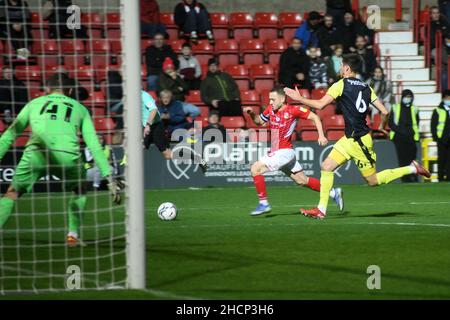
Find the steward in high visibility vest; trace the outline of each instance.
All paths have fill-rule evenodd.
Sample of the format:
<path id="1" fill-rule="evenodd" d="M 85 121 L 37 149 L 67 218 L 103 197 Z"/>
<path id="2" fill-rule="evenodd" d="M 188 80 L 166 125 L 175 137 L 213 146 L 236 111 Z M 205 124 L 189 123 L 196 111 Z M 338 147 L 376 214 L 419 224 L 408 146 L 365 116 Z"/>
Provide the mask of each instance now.
<path id="1" fill-rule="evenodd" d="M 389 127 L 391 128 L 390 139 L 393 141 L 396 148 L 399 164 L 399 166 L 403 166 L 407 165 L 416 159 L 417 151 L 417 147 L 416 143 L 420 140 L 419 127 L 419 115 L 418 108 L 413 105 L 414 96 L 410 89 L 403 90 L 400 103 L 392 105 L 391 112 L 389 116 Z M 417 181 L 415 176 L 406 176 L 401 179 L 406 182 Z"/>
<path id="2" fill-rule="evenodd" d="M 431 129 L 433 140 L 437 142 L 438 152 L 438 177 L 439 181 L 450 181 L 450 90 L 446 90 L 443 95 L 443 100 L 439 106 L 433 111 L 431 122 Z"/>

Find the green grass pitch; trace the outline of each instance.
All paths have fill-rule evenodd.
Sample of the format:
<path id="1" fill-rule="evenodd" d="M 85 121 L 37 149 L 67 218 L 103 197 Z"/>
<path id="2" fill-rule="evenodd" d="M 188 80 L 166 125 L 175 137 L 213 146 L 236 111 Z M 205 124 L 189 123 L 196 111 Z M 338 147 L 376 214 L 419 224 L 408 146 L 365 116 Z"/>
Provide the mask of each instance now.
<path id="1" fill-rule="evenodd" d="M 176 299 L 181 298 L 204 299 L 450 299 L 450 184 L 394 184 L 376 188 L 364 186 L 344 186 L 346 206 L 345 213 L 341 214 L 333 203 L 325 220 L 317 221 L 301 216 L 298 209 L 316 204 L 319 195 L 311 190 L 297 187 L 268 187 L 269 198 L 273 208 L 272 213 L 257 217 L 250 217 L 248 213 L 256 206 L 255 189 L 248 187 L 236 187 L 201 189 L 153 190 L 146 193 L 147 291 L 107 290 L 101 291 L 45 293 L 37 295 L 7 295 L 0 298 L 51 298 Z M 121 221 L 123 214 L 119 208 L 111 212 L 88 212 L 85 224 L 88 228 L 84 238 L 89 242 L 114 234 L 118 238 L 82 248 L 65 249 L 62 244 L 64 239 L 63 214 L 49 219 L 46 214 L 34 218 L 33 223 L 40 228 L 48 228 L 49 222 L 55 229 L 49 242 L 49 233 L 18 235 L 22 247 L 37 241 L 43 248 L 34 253 L 41 261 L 51 257 L 57 260 L 67 254 L 76 261 L 82 251 L 86 259 L 84 268 L 91 271 L 109 269 L 112 262 L 116 270 L 95 276 L 95 272 L 90 275 L 92 281 L 102 281 L 113 277 L 118 281 L 123 279 L 124 250 L 123 227 L 120 223 L 97 230 L 88 227 L 103 222 Z M 159 221 L 155 209 L 164 201 L 174 202 L 180 210 L 176 221 Z M 18 255 L 12 249 L 3 249 L 0 275 L 14 275 L 14 265 Z M 381 290 L 369 290 L 366 285 L 367 267 L 375 264 L 381 268 Z M 33 204 L 36 212 L 46 213 L 48 201 L 42 198 Z M 55 262 L 50 266 L 53 273 L 64 274 L 65 262 Z M 31 203 L 27 197 L 19 204 L 19 212 L 29 212 Z M 110 205 L 106 193 L 96 198 L 98 207 Z M 19 274 L 28 276 L 34 265 L 22 264 Z M 24 215 L 17 220 L 22 227 L 31 226 L 30 218 Z M 51 210 L 61 211 L 62 200 L 51 201 Z M 3 245 L 14 245 L 14 235 L 3 236 Z M 3 279 L 2 288 L 14 288 L 14 279 Z M 32 253 L 23 248 L 20 261 L 28 259 Z M 50 267 L 44 263 L 33 267 L 40 272 Z M 61 278 L 51 279 L 53 288 L 63 283 Z M 44 277 L 35 283 L 45 287 L 50 283 Z M 12 219 L 6 230 L 14 230 L 17 219 Z M 98 259 L 93 258 L 99 252 L 106 256 Z M 27 286 L 27 277 L 20 280 Z M 95 199 L 90 198 L 90 209 Z"/>

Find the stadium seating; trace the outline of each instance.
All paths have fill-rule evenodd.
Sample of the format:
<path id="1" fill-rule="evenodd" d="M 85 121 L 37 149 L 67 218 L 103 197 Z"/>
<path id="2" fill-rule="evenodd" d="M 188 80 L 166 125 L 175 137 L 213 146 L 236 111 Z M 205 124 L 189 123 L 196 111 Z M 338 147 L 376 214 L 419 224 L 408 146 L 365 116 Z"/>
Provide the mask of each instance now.
<path id="1" fill-rule="evenodd" d="M 227 39 L 229 36 L 229 27 L 228 25 L 229 23 L 227 14 L 223 13 L 210 13 L 210 18 L 213 29 L 214 36 L 216 40 L 223 39 Z"/>
<path id="2" fill-rule="evenodd" d="M 240 51 L 242 55 L 244 65 L 248 65 L 263 64 L 264 62 L 264 44 L 262 40 L 256 39 L 241 39 L 239 45 Z"/>
<path id="3" fill-rule="evenodd" d="M 272 66 L 266 64 L 264 65 L 252 65 L 250 69 L 251 76 L 254 86 L 255 90 L 260 92 L 264 90 L 271 90 L 274 85 L 275 74 Z"/>
<path id="4" fill-rule="evenodd" d="M 328 140 L 332 141 L 336 141 L 343 137 L 345 134 L 344 130 L 330 130 L 332 131 L 327 131 L 326 136 Z"/>
<path id="5" fill-rule="evenodd" d="M 169 40 L 168 39 L 167 44 L 171 46 L 174 51 L 179 54 L 182 50 L 182 46 L 184 42 L 185 44 L 185 40 L 179 39 L 177 40 Z"/>
<path id="6" fill-rule="evenodd" d="M 230 65 L 225 68 L 225 72 L 229 73 L 234 79 L 239 87 L 240 90 L 249 90 L 249 72 L 246 66 L 242 65 Z"/>
<path id="7" fill-rule="evenodd" d="M 40 81 L 42 80 L 41 69 L 39 66 L 35 65 L 31 65 L 27 66 L 28 65 L 25 65 L 21 66 L 17 66 L 15 70 L 15 75 L 19 80 L 30 81 Z"/>
<path id="8" fill-rule="evenodd" d="M 239 63 L 239 46 L 237 41 L 233 39 L 224 39 L 222 40 L 217 40 L 216 42 L 215 49 L 219 57 L 219 65 L 223 68 L 229 65 L 235 65 Z"/>
<path id="9" fill-rule="evenodd" d="M 278 37 L 278 18 L 276 14 L 268 12 L 256 12 L 254 19 L 254 24 L 258 32 L 258 39 L 264 41 L 270 39 L 274 39 Z"/>
<path id="10" fill-rule="evenodd" d="M 231 27 L 233 31 L 233 37 L 238 41 L 245 39 L 249 39 L 253 38 L 253 18 L 251 14 L 247 12 L 234 12 L 230 14 L 229 22 Z"/>
<path id="11" fill-rule="evenodd" d="M 93 81 L 95 78 L 95 74 L 94 69 L 90 66 L 81 65 L 76 67 L 69 70 L 70 76 L 77 79 L 78 80 L 89 80 Z"/>
<path id="12" fill-rule="evenodd" d="M 323 123 L 326 131 L 333 130 L 343 130 L 345 126 L 344 119 L 345 118 L 341 115 L 334 115 L 329 117 L 328 117 L 323 120 Z"/>
<path id="13" fill-rule="evenodd" d="M 206 40 L 199 40 L 197 44 L 193 46 L 193 53 L 198 60 L 200 64 L 200 65 L 207 64 L 208 60 L 213 57 L 214 57 L 214 47 Z"/>
<path id="14" fill-rule="evenodd" d="M 120 29 L 120 13 L 118 12 L 110 12 L 106 14 L 106 21 L 107 29 Z"/>
<path id="15" fill-rule="evenodd" d="M 299 135 L 300 140 L 305 141 L 317 141 L 318 139 L 318 132 L 316 131 L 301 131 Z"/>
<path id="16" fill-rule="evenodd" d="M 279 25 L 279 26 L 282 30 L 283 34 L 283 38 L 287 41 L 291 41 L 294 36 L 295 32 L 297 29 L 302 23 L 302 18 L 300 14 L 301 13 L 293 12 L 281 12 L 278 17 Z"/>
<path id="17" fill-rule="evenodd" d="M 105 39 L 99 39 L 93 40 L 91 39 L 87 41 L 87 46 L 86 50 L 91 53 L 98 54 L 103 54 L 110 53 L 111 51 L 111 45 L 109 40 Z"/>
<path id="18" fill-rule="evenodd" d="M 325 107 L 325 108 L 321 110 L 317 110 L 316 112 L 318 116 L 322 119 L 326 118 L 327 117 L 332 116 L 336 114 L 336 106 L 333 104 L 331 104 Z"/>
<path id="19" fill-rule="evenodd" d="M 243 114 L 246 122 L 246 127 L 249 128 L 260 128 L 259 126 L 255 124 L 251 117 L 248 113 L 244 112 Z M 253 106 L 252 109 L 255 114 L 259 114 L 260 112 L 260 107 L 258 106 Z"/>
<path id="20" fill-rule="evenodd" d="M 311 92 L 311 99 L 320 99 L 326 94 L 327 90 L 325 89 L 313 89 Z"/>
<path id="21" fill-rule="evenodd" d="M 188 95 L 186 97 L 186 101 L 193 104 L 197 106 L 200 106 L 205 105 L 201 98 L 201 95 L 200 90 L 190 90 Z"/>
<path id="22" fill-rule="evenodd" d="M 265 46 L 267 54 L 267 62 L 274 68 L 279 65 L 279 60 L 281 55 L 288 47 L 288 45 L 284 39 L 267 39 L 265 42 Z"/>
<path id="23" fill-rule="evenodd" d="M 178 30 L 178 26 L 175 23 L 174 18 L 174 14 L 171 12 L 161 12 L 160 15 L 160 23 L 165 24 L 166 26 L 166 31 L 168 34 L 170 39 L 177 39 L 179 34 Z"/>
<path id="24" fill-rule="evenodd" d="M 106 100 L 104 95 L 102 91 L 90 91 L 89 94 L 89 98 L 84 101 L 83 102 L 84 105 L 89 106 L 95 108 L 104 108 L 106 105 Z"/>
<path id="25" fill-rule="evenodd" d="M 221 117 L 221 122 L 224 127 L 228 129 L 235 129 L 244 128 L 246 124 L 244 117 L 236 116 L 238 117 L 230 117 L 225 116 Z"/>
<path id="26" fill-rule="evenodd" d="M 244 90 L 242 91 L 241 92 L 241 104 L 244 106 L 250 106 L 257 105 L 259 106 L 261 102 L 260 99 L 260 94 L 255 90 Z"/>

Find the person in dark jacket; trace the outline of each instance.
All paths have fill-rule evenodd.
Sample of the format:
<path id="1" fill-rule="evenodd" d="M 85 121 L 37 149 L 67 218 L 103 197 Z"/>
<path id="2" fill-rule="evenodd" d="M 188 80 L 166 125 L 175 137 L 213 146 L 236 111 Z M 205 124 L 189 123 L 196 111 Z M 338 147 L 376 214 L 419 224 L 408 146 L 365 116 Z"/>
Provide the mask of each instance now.
<path id="1" fill-rule="evenodd" d="M 414 97 L 413 92 L 408 89 L 402 90 L 401 103 L 392 105 L 392 109 L 389 116 L 389 126 L 391 129 L 390 138 L 394 143 L 398 158 L 399 166 L 406 166 L 416 159 L 417 151 L 417 143 L 420 139 L 419 128 L 419 113 L 417 108 L 413 105 Z M 417 176 L 413 175 L 409 175 L 402 177 L 402 181 L 407 182 L 413 182 L 417 181 Z"/>
<path id="2" fill-rule="evenodd" d="M 76 79 L 70 77 L 69 71 L 62 66 L 60 66 L 57 70 L 56 72 L 59 73 L 63 74 L 68 80 L 71 84 L 73 88 L 72 93 L 70 97 L 78 101 L 83 101 L 89 98 L 89 94 L 88 90 L 81 85 Z"/>
<path id="3" fill-rule="evenodd" d="M 175 66 L 176 71 L 179 66 L 179 62 L 176 54 L 173 50 L 171 46 L 165 44 L 165 36 L 161 33 L 156 33 L 153 39 L 153 44 L 146 48 L 145 57 L 147 68 L 147 74 L 148 76 L 147 81 L 148 87 L 146 88 L 150 91 L 157 91 L 157 83 L 159 76 L 162 71 L 162 66 L 164 61 L 167 57 L 171 58 Z"/>
<path id="4" fill-rule="evenodd" d="M 155 0 L 140 0 L 140 10 L 141 32 L 142 34 L 146 34 L 149 38 L 153 38 L 156 33 L 166 34 L 166 26 L 160 23 L 160 12 L 158 2 Z"/>
<path id="5" fill-rule="evenodd" d="M 123 129 L 123 86 L 122 88 L 123 82 L 122 77 L 120 71 L 114 70 L 109 70 L 107 73 L 106 91 L 107 97 L 107 115 L 113 118 L 116 124 L 116 129 Z"/>
<path id="6" fill-rule="evenodd" d="M 211 110 L 208 116 L 208 125 L 203 128 L 202 139 L 206 143 L 210 142 L 214 142 L 218 143 L 227 141 L 227 135 L 225 127 L 220 123 L 220 116 L 218 110 Z"/>
<path id="7" fill-rule="evenodd" d="M 438 177 L 439 181 L 450 181 L 450 90 L 446 90 L 443 94 L 443 99 L 439 106 L 434 110 L 432 115 L 431 122 L 431 129 L 433 140 L 437 142 L 438 156 Z"/>
<path id="8" fill-rule="evenodd" d="M 77 28 L 69 28 L 67 21 L 68 22 L 73 13 L 67 11 L 67 7 L 68 8 L 73 5 L 72 0 L 49 0 L 44 3 L 42 12 L 43 19 L 49 21 L 49 37 L 53 39 L 70 38 L 87 39 L 88 37 L 87 32 L 85 28 L 82 24 Z"/>
<path id="9" fill-rule="evenodd" d="M 214 36 L 212 30 L 212 26 L 210 20 L 209 14 L 205 6 L 201 3 L 196 0 L 184 0 L 177 4 L 174 11 L 174 18 L 175 22 L 179 27 L 182 34 L 190 38 L 190 42 L 196 43 L 200 35 L 205 35 L 210 43 L 214 45 Z"/>
<path id="10" fill-rule="evenodd" d="M 164 90 L 168 90 L 172 92 L 174 99 L 180 101 L 185 101 L 185 96 L 188 92 L 189 87 L 188 83 L 184 81 L 176 71 L 175 68 L 174 63 L 171 58 L 167 57 L 163 64 L 163 70 L 161 74 L 157 83 L 157 92 L 160 92 Z"/>
<path id="11" fill-rule="evenodd" d="M 302 49 L 301 40 L 295 37 L 292 41 L 291 46 L 282 53 L 280 57 L 279 70 L 279 83 L 283 85 L 292 88 L 295 84 L 301 88 L 310 88 L 309 77 L 309 64 L 310 66 L 309 58 L 306 54 L 305 50 Z"/>
<path id="12" fill-rule="evenodd" d="M 363 61 L 362 65 L 362 69 L 360 72 L 364 80 L 368 79 L 373 73 L 375 69 L 376 65 L 376 60 L 374 51 L 372 46 L 368 45 L 365 37 L 361 35 L 357 35 L 355 43 L 355 47 L 351 48 L 351 52 L 359 55 Z"/>
<path id="13" fill-rule="evenodd" d="M 319 13 L 315 11 L 311 11 L 306 22 L 301 25 L 296 31 L 294 37 L 300 39 L 302 43 L 302 47 L 305 51 L 309 46 L 317 46 L 319 42 L 317 31 L 319 27 L 321 21 L 321 17 Z"/>
<path id="14" fill-rule="evenodd" d="M 442 31 L 442 36 L 444 37 L 448 31 L 449 27 L 449 25 L 448 21 L 445 16 L 441 14 L 439 7 L 433 5 L 430 9 L 430 46 L 431 50 L 435 49 L 436 38 L 436 34 L 438 30 Z"/>
<path id="15" fill-rule="evenodd" d="M 350 11 L 345 13 L 344 18 L 344 26 L 340 29 L 342 37 L 341 41 L 344 47 L 344 53 L 349 53 L 351 48 L 354 47 L 357 35 L 363 35 L 368 44 L 373 44 L 373 35 L 374 35 L 373 31 L 368 28 L 365 24 L 358 20 L 355 20 L 354 14 Z"/>
<path id="16" fill-rule="evenodd" d="M 6 40 L 10 40 L 14 50 L 24 49 L 29 50 L 31 47 L 32 42 L 31 27 L 30 25 L 31 21 L 31 13 L 29 9 L 28 4 L 25 0 L 2 0 L 0 3 L 0 38 Z"/>
<path id="17" fill-rule="evenodd" d="M 12 122 L 15 117 L 28 102 L 29 100 L 28 95 L 28 91 L 23 81 L 19 80 L 15 77 L 14 72 L 10 67 L 4 66 L 2 69 L 2 78 L 0 81 L 0 113 L 4 113 L 7 115 L 4 119 L 6 123 Z"/>
<path id="18" fill-rule="evenodd" d="M 348 12 L 352 11 L 351 2 L 351 0 L 326 0 L 326 11 L 327 15 L 331 15 L 332 16 L 336 26 L 342 26 L 344 23 L 344 16 L 346 12 Z"/>
<path id="19" fill-rule="evenodd" d="M 220 71 L 218 67 L 218 62 L 214 57 L 208 60 L 208 72 L 206 78 L 202 81 L 200 90 L 202 101 L 210 107 L 210 110 L 218 110 L 221 117 L 222 116 L 243 116 L 239 88 L 235 81 L 228 73 Z"/>
<path id="20" fill-rule="evenodd" d="M 160 114 L 161 119 L 170 133 L 172 133 L 174 130 L 183 128 L 184 129 L 188 128 L 190 123 L 187 119 L 187 117 L 184 112 L 182 103 L 173 98 L 172 92 L 169 90 L 164 90 L 159 93 L 160 99 L 160 104 L 158 107 Z"/>
<path id="21" fill-rule="evenodd" d="M 333 16 L 327 14 L 324 18 L 324 22 L 322 26 L 318 29 L 319 45 L 322 53 L 322 57 L 330 57 L 335 49 L 337 44 L 341 43 L 341 34 L 340 30 L 336 26 L 333 21 Z"/>

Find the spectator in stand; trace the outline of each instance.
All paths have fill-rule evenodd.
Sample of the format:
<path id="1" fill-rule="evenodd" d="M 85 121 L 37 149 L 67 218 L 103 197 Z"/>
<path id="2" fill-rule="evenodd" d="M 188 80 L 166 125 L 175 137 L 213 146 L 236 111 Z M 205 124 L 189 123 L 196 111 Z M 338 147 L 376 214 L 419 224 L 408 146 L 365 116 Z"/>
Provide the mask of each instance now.
<path id="1" fill-rule="evenodd" d="M 215 42 L 209 15 L 208 11 L 204 5 L 196 0 L 184 0 L 177 4 L 174 11 L 174 16 L 175 22 L 178 26 L 182 35 L 188 37 L 193 44 L 197 43 L 199 37 L 205 35 L 210 43 L 214 44 Z"/>
<path id="2" fill-rule="evenodd" d="M 328 87 L 328 83 L 327 66 L 321 57 L 321 53 L 319 48 L 314 47 L 310 47 L 307 53 L 310 58 L 309 78 L 312 89 L 319 89 Z"/>
<path id="3" fill-rule="evenodd" d="M 0 39 L 8 41 L 10 39 L 12 46 L 17 53 L 19 59 L 27 59 L 29 55 L 32 42 L 31 27 L 30 28 L 31 18 L 31 13 L 29 9 L 27 1 L 23 0 L 0 0 Z"/>
<path id="4" fill-rule="evenodd" d="M 394 143 L 396 149 L 399 165 L 400 166 L 406 166 L 416 159 L 417 153 L 417 143 L 420 139 L 419 132 L 419 113 L 417 108 L 413 104 L 414 96 L 411 90 L 407 89 L 402 91 L 401 104 L 394 104 L 389 116 L 390 138 Z M 402 182 L 417 182 L 417 175 L 407 175 L 402 178 Z"/>
<path id="5" fill-rule="evenodd" d="M 2 78 L 0 81 L 0 113 L 4 113 L 4 119 L 3 119 L 5 123 L 11 123 L 17 115 L 29 100 L 28 95 L 28 91 L 23 81 L 19 80 L 15 77 L 13 69 L 5 65 L 2 69 Z"/>
<path id="6" fill-rule="evenodd" d="M 149 38 L 153 38 L 156 33 L 166 34 L 166 29 L 165 25 L 160 23 L 160 12 L 158 2 L 155 0 L 140 0 L 140 10 L 141 32 L 142 34 L 146 34 Z"/>
<path id="7" fill-rule="evenodd" d="M 444 91 L 448 89 L 448 61 L 450 54 L 450 30 L 448 30 L 445 36 L 445 41 L 443 42 L 442 51 L 441 81 L 441 89 Z"/>
<path id="8" fill-rule="evenodd" d="M 319 40 L 317 33 L 318 28 L 321 21 L 321 17 L 319 13 L 315 11 L 311 11 L 306 22 L 304 23 L 296 30 L 295 37 L 301 40 L 302 43 L 302 47 L 305 51 L 309 46 L 318 46 Z"/>
<path id="9" fill-rule="evenodd" d="M 182 53 L 179 57 L 179 72 L 182 79 L 188 84 L 189 90 L 197 90 L 200 88 L 201 78 L 201 67 L 196 57 L 192 53 L 192 47 L 189 43 L 185 43 L 182 47 Z"/>
<path id="10" fill-rule="evenodd" d="M 326 14 L 332 16 L 336 26 L 343 26 L 344 24 L 344 16 L 346 12 L 350 12 L 352 11 L 351 2 L 350 0 L 326 0 Z"/>
<path id="11" fill-rule="evenodd" d="M 106 87 L 107 111 L 107 115 L 113 118 L 116 124 L 116 129 L 123 129 L 123 90 L 122 86 L 123 82 L 122 77 L 120 71 L 112 70 L 107 71 Z"/>
<path id="12" fill-rule="evenodd" d="M 358 35 L 355 42 L 355 48 L 351 49 L 352 53 L 355 53 L 359 55 L 363 61 L 362 66 L 361 74 L 364 80 L 369 78 L 373 74 L 376 64 L 376 60 L 374 51 L 372 46 L 368 45 L 365 37 L 361 35 Z"/>
<path id="13" fill-rule="evenodd" d="M 433 111 L 431 122 L 431 129 L 433 140 L 437 142 L 438 156 L 438 177 L 439 181 L 450 181 L 450 90 L 446 90 L 443 94 L 443 99 L 439 106 Z"/>
<path id="14" fill-rule="evenodd" d="M 375 67 L 373 76 L 369 78 L 366 82 L 375 92 L 377 96 L 380 101 L 386 108 L 389 112 L 391 109 L 391 103 L 393 98 L 392 91 L 392 83 L 385 76 L 383 68 L 379 66 Z M 383 116 L 382 117 L 382 121 L 379 130 L 384 132 L 386 127 L 388 118 Z M 372 107 L 372 119 L 375 114 L 379 113 L 378 109 Z"/>
<path id="15" fill-rule="evenodd" d="M 220 123 L 220 116 L 218 110 L 211 110 L 208 117 L 208 125 L 203 128 L 202 140 L 206 142 L 214 142 L 218 143 L 227 141 L 227 135 L 225 127 Z"/>
<path id="16" fill-rule="evenodd" d="M 319 44 L 323 57 L 330 57 L 335 49 L 337 44 L 341 43 L 341 33 L 339 29 L 334 25 L 333 20 L 333 16 L 327 14 L 324 19 L 324 23 L 319 29 L 318 34 L 319 40 Z"/>
<path id="17" fill-rule="evenodd" d="M 162 72 L 157 83 L 157 92 L 159 93 L 164 90 L 168 90 L 171 91 L 175 100 L 184 101 L 186 96 L 188 92 L 188 85 L 175 70 L 175 66 L 171 58 L 167 57 L 163 63 Z"/>
<path id="18" fill-rule="evenodd" d="M 53 39 L 71 38 L 84 39 L 88 38 L 87 32 L 84 26 L 80 24 L 79 28 L 69 28 L 68 22 L 73 13 L 67 12 L 67 8 L 73 5 L 72 0 L 49 0 L 44 3 L 42 11 L 42 16 L 44 20 L 48 20 L 49 24 L 49 37 Z"/>
<path id="19" fill-rule="evenodd" d="M 279 69 L 279 83 L 283 85 L 292 88 L 295 84 L 301 88 L 309 88 L 309 58 L 306 54 L 305 50 L 302 49 L 302 43 L 300 39 L 294 38 L 292 41 L 291 46 L 284 51 L 280 56 Z"/>
<path id="20" fill-rule="evenodd" d="M 438 0 L 439 8 L 441 13 L 446 17 L 447 21 L 449 21 L 450 17 L 450 1 L 448 0 Z"/>
<path id="21" fill-rule="evenodd" d="M 71 97 L 72 98 L 78 101 L 83 101 L 89 98 L 89 94 L 88 90 L 81 85 L 78 81 L 73 78 L 70 77 L 69 71 L 62 66 L 59 66 L 55 73 L 60 73 L 64 75 L 69 81 L 71 83 L 72 83 L 73 88 L 72 92 Z"/>
<path id="22" fill-rule="evenodd" d="M 206 78 L 202 81 L 200 91 L 201 89 L 201 97 L 203 102 L 209 106 L 211 110 L 218 110 L 220 117 L 225 116 L 242 116 L 242 110 L 239 87 L 235 81 L 228 73 L 220 71 L 219 68 L 218 62 L 214 57 L 208 60 L 208 72 Z"/>
<path id="23" fill-rule="evenodd" d="M 187 129 L 190 124 L 184 111 L 182 102 L 175 99 L 174 98 L 170 90 L 164 90 L 159 93 L 160 100 L 160 104 L 158 108 L 160 113 L 160 117 L 170 134 L 177 129 Z"/>
<path id="24" fill-rule="evenodd" d="M 436 34 L 438 30 L 442 31 L 442 35 L 443 37 L 447 34 L 449 27 L 448 21 L 445 17 L 445 16 L 440 13 L 439 7 L 433 5 L 430 9 L 430 46 L 431 50 L 434 50 L 436 45 Z M 432 53 L 433 57 L 435 54 L 433 51 Z"/>
<path id="25" fill-rule="evenodd" d="M 328 65 L 328 72 L 329 82 L 332 83 L 336 82 L 340 77 L 340 69 L 342 64 L 343 56 L 343 47 L 341 44 L 337 44 L 330 59 L 327 61 Z"/>
<path id="26" fill-rule="evenodd" d="M 371 44 L 373 41 L 373 31 L 369 29 L 365 24 L 358 20 L 355 20 L 353 12 L 346 12 L 344 18 L 344 26 L 342 27 L 341 34 L 342 38 L 341 40 L 344 47 L 344 53 L 351 52 L 350 48 L 354 47 L 357 35 L 361 35 L 364 36 L 367 42 L 367 43 Z"/>
<path id="27" fill-rule="evenodd" d="M 147 81 L 148 87 L 146 88 L 150 91 L 157 91 L 157 83 L 159 76 L 162 71 L 162 67 L 163 63 L 167 57 L 171 58 L 175 66 L 175 69 L 178 69 L 179 63 L 177 56 L 170 45 L 165 44 L 165 38 L 164 34 L 160 33 L 156 33 L 153 39 L 153 44 L 146 48 L 145 57 L 147 68 L 147 72 L 148 76 Z"/>

